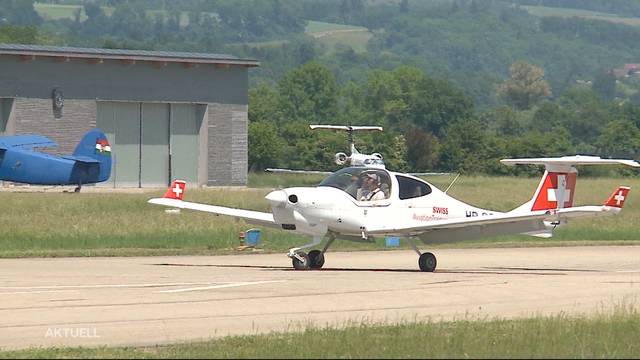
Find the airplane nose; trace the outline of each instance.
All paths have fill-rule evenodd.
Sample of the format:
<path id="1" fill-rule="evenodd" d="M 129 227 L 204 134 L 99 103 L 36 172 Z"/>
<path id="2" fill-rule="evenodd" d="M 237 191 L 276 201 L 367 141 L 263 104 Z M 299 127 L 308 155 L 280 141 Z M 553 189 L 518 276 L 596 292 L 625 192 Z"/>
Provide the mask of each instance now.
<path id="1" fill-rule="evenodd" d="M 282 190 L 275 190 L 266 195 L 265 198 L 273 207 L 283 207 L 286 205 L 287 201 L 287 193 Z"/>

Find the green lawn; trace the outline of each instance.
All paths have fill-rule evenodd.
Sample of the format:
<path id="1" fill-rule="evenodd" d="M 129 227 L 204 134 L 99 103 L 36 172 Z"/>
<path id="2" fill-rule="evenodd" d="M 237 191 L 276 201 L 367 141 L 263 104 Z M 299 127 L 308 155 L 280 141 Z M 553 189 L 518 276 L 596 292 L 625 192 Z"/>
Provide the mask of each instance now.
<path id="1" fill-rule="evenodd" d="M 395 325 L 353 324 L 341 329 L 310 327 L 296 332 L 249 336 L 234 336 L 203 342 L 147 347 L 95 348 L 44 348 L 0 353 L 0 358 L 528 358 L 640 358 L 640 315 L 635 310 L 621 308 L 610 314 L 574 318 L 561 315 L 550 317 L 535 317 L 527 319 L 508 320 L 494 319 L 490 320 L 464 319 L 452 322 L 420 322 Z"/>
<path id="2" fill-rule="evenodd" d="M 147 199 L 163 195 L 163 191 L 136 193 L 23 193 L 0 191 L 0 200 L 5 210 L 0 218 L 0 257 L 43 256 L 148 255 L 171 254 L 214 254 L 231 253 L 239 244 L 238 233 L 253 226 L 222 216 L 184 210 L 179 214 L 167 214 L 164 207 L 147 204 Z M 582 244 L 586 241 L 603 241 L 617 244 L 640 239 L 640 195 L 636 193 L 640 187 L 640 180 L 636 178 L 583 178 L 578 180 L 576 204 L 601 204 L 619 184 L 630 185 L 632 189 L 624 210 L 619 216 L 575 221 L 557 230 L 553 239 L 541 239 L 524 236 L 510 236 L 448 245 L 445 247 L 546 245 L 571 243 Z M 481 207 L 497 210 L 509 210 L 531 198 L 538 179 L 510 177 L 461 177 L 449 192 L 454 197 Z M 266 187 L 255 188 L 187 190 L 185 200 L 265 211 L 271 211 L 263 196 L 273 188 L 316 184 L 322 176 L 304 176 L 251 174 L 250 183 Z M 265 227 L 261 240 L 263 251 L 282 251 L 307 242 L 304 237 Z M 337 241 L 332 249 L 383 249 L 383 239 L 378 239 L 377 244 L 368 244 Z M 430 178 L 437 187 L 445 188 L 452 179 L 447 176 Z"/>
<path id="3" fill-rule="evenodd" d="M 333 31 L 340 30 L 361 30 L 366 31 L 366 28 L 357 26 L 347 25 L 342 24 L 313 21 L 309 20 L 304 32 L 309 34 L 321 32 Z"/>

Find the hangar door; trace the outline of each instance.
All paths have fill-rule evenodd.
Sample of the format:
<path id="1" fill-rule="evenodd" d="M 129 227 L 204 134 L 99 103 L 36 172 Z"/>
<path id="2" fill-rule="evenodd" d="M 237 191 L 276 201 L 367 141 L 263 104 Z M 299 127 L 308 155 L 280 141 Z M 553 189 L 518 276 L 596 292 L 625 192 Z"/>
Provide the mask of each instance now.
<path id="1" fill-rule="evenodd" d="M 112 173 L 107 186 L 120 187 L 158 187 L 167 186 L 172 179 L 180 178 L 190 183 L 197 183 L 198 147 L 198 136 L 204 113 L 201 109 L 207 105 L 154 103 L 116 102 L 97 102 L 97 127 L 105 132 L 112 146 Z"/>

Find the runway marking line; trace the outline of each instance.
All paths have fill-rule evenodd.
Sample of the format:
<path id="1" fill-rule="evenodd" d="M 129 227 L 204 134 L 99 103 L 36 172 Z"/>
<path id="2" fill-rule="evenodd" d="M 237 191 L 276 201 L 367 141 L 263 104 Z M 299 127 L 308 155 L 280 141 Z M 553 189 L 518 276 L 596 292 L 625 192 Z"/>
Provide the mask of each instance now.
<path id="1" fill-rule="evenodd" d="M 270 281 L 263 281 L 245 282 L 241 282 L 221 284 L 213 285 L 209 286 L 188 288 L 180 289 L 166 290 L 158 291 L 158 293 L 177 293 L 195 291 L 199 291 L 224 288 L 245 286 L 254 285 L 273 283 L 277 283 L 284 282 L 284 280 L 274 280 Z"/>
<path id="2" fill-rule="evenodd" d="M 115 288 L 142 288 L 165 287 L 185 286 L 194 285 L 205 285 L 236 284 L 239 282 L 223 282 L 219 281 L 213 282 L 193 282 L 171 283 L 152 283 L 130 284 L 98 284 L 76 285 L 54 285 L 32 286 L 0 286 L 0 291 L 0 295 L 6 294 L 27 293 L 51 292 L 80 289 L 92 289 Z M 13 290 L 17 292 L 2 292 L 1 290 Z M 28 291 L 30 290 L 36 290 L 34 291 Z"/>

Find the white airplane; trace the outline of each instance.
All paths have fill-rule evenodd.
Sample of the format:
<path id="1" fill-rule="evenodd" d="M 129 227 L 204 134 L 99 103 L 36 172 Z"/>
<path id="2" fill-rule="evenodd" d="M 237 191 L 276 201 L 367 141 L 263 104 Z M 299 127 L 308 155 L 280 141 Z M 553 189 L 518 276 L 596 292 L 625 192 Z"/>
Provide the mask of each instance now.
<path id="1" fill-rule="evenodd" d="M 149 203 L 178 208 L 202 211 L 239 218 L 249 223 L 273 227 L 310 236 L 313 241 L 303 246 L 290 249 L 288 253 L 294 268 L 300 270 L 321 268 L 325 261 L 324 254 L 336 238 L 357 241 L 373 241 L 373 237 L 396 236 L 406 239 L 419 256 L 418 264 L 421 271 L 433 272 L 436 268 L 436 257 L 430 252 L 421 253 L 414 242 L 415 238 L 422 240 L 425 244 L 473 239 L 511 234 L 524 234 L 542 237 L 550 237 L 554 228 L 572 218 L 614 215 L 620 211 L 629 192 L 629 187 L 619 186 L 602 205 L 573 207 L 577 174 L 576 165 L 620 164 L 640 168 L 640 163 L 631 160 L 611 159 L 578 155 L 556 158 L 509 159 L 500 160 L 504 165 L 527 164 L 545 165 L 545 172 L 533 196 L 529 201 L 506 213 L 475 207 L 453 198 L 422 179 L 407 174 L 389 171 L 385 169 L 360 166 L 344 168 L 328 176 L 316 187 L 295 187 L 272 191 L 265 196 L 273 211 L 269 213 L 183 201 L 185 181 L 175 180 L 163 197 L 150 199 Z M 307 254 L 303 250 L 320 245 L 325 235 L 327 239 L 321 250 L 312 250 Z"/>

